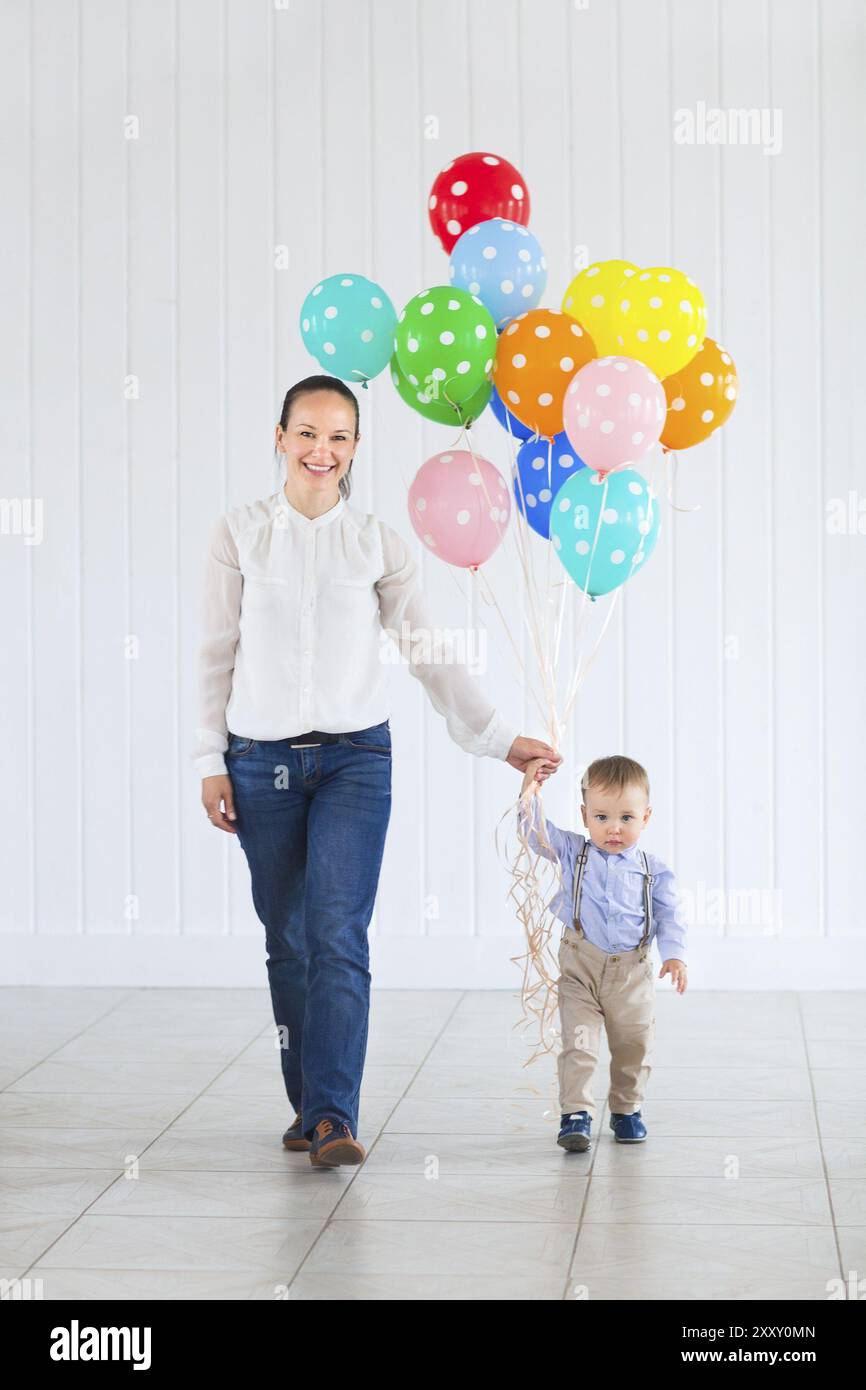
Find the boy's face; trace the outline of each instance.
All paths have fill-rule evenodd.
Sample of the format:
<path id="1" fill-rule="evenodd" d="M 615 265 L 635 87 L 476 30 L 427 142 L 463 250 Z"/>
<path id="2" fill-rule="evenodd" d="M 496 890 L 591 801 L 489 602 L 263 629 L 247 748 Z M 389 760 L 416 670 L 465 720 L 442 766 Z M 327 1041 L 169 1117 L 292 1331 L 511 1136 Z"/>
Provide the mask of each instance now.
<path id="1" fill-rule="evenodd" d="M 638 786 L 632 785 L 617 793 L 595 787 L 585 790 L 585 804 L 581 807 L 584 824 L 594 845 L 608 854 L 621 853 L 637 842 L 651 815 L 651 810 L 645 794 Z"/>

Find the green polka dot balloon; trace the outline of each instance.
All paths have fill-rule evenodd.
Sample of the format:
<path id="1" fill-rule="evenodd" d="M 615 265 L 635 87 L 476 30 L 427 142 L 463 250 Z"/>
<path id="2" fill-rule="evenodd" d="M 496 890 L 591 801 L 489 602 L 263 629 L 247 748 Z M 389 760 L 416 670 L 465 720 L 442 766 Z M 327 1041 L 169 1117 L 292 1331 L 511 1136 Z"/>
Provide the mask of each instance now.
<path id="1" fill-rule="evenodd" d="M 333 275 L 319 282 L 306 296 L 300 314 L 301 333 L 306 347 L 326 371 L 346 381 L 363 384 L 376 376 L 388 365 L 393 349 L 393 338 L 397 317 L 392 301 L 380 285 L 359 274 L 347 273 Z"/>
<path id="2" fill-rule="evenodd" d="M 474 396 L 464 403 L 452 405 L 428 387 L 423 388 L 412 385 L 401 370 L 395 352 L 392 356 L 389 370 L 393 384 L 404 402 L 425 418 L 447 426 L 464 427 L 471 425 L 488 405 L 493 388 L 490 381 L 485 380 Z"/>
<path id="3" fill-rule="evenodd" d="M 457 407 L 466 403 L 479 392 L 485 381 L 489 381 L 495 355 L 497 338 L 494 320 L 479 298 L 469 292 L 446 286 L 438 286 L 423 291 L 411 299 L 399 316 L 394 335 L 393 345 L 399 367 L 411 386 Z"/>

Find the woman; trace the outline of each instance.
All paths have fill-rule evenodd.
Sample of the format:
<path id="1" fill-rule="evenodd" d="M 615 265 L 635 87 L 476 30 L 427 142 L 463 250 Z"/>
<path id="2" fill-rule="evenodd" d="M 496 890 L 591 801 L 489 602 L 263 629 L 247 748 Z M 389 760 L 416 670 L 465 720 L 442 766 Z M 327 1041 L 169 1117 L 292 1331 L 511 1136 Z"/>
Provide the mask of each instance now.
<path id="1" fill-rule="evenodd" d="M 285 483 L 274 495 L 224 513 L 213 530 L 205 580 L 204 635 L 200 657 L 200 725 L 193 759 L 203 780 L 202 800 L 213 826 L 237 834 L 249 864 L 255 910 L 265 926 L 268 974 L 286 1089 L 297 1116 L 282 1140 L 287 1148 L 308 1150 L 314 1166 L 361 1162 L 366 1152 L 356 1138 L 360 1087 L 367 1041 L 370 982 L 367 930 L 374 903 L 391 805 L 391 752 L 385 664 L 380 659 L 381 627 L 394 632 L 407 656 L 413 629 L 430 630 L 409 549 L 391 527 L 347 504 L 352 464 L 360 438 L 358 400 L 338 378 L 312 376 L 290 388 L 274 436 L 287 465 Z M 485 699 L 464 666 L 412 663 L 410 669 L 421 681 L 454 740 L 467 752 L 505 759 L 521 773 L 533 758 L 545 758 L 542 777 L 555 770 L 561 759 L 546 743 L 515 735 Z"/>

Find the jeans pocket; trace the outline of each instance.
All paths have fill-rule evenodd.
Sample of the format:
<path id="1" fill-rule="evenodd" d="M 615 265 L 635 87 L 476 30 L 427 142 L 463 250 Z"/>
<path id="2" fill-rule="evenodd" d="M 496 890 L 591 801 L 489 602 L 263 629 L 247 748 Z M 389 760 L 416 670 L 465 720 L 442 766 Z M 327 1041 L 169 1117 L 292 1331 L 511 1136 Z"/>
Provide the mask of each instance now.
<path id="1" fill-rule="evenodd" d="M 345 735 L 344 740 L 347 745 L 360 751 L 370 751 L 385 757 L 391 758 L 391 738 L 390 731 L 386 724 L 359 731 L 352 735 Z"/>
<path id="2" fill-rule="evenodd" d="M 241 737 L 230 733 L 228 743 L 227 756 L 236 757 L 241 757 L 250 752 L 255 744 L 255 740 Z"/>

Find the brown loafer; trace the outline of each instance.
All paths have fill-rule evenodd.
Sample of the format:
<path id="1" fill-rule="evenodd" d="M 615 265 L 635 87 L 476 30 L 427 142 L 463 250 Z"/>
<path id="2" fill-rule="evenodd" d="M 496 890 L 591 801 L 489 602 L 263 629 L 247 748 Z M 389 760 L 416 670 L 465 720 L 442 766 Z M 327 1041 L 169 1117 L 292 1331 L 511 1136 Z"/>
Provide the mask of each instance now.
<path id="1" fill-rule="evenodd" d="M 308 1151 L 311 1147 L 310 1141 L 304 1137 L 301 1114 L 299 1113 L 283 1136 L 282 1143 L 287 1150 L 298 1151 Z"/>
<path id="2" fill-rule="evenodd" d="M 335 1123 L 326 1117 L 316 1125 L 310 1151 L 310 1159 L 313 1166 L 335 1167 L 344 1164 L 356 1165 L 361 1163 L 366 1156 L 365 1149 L 352 1135 L 348 1125 L 343 1122 Z"/>

